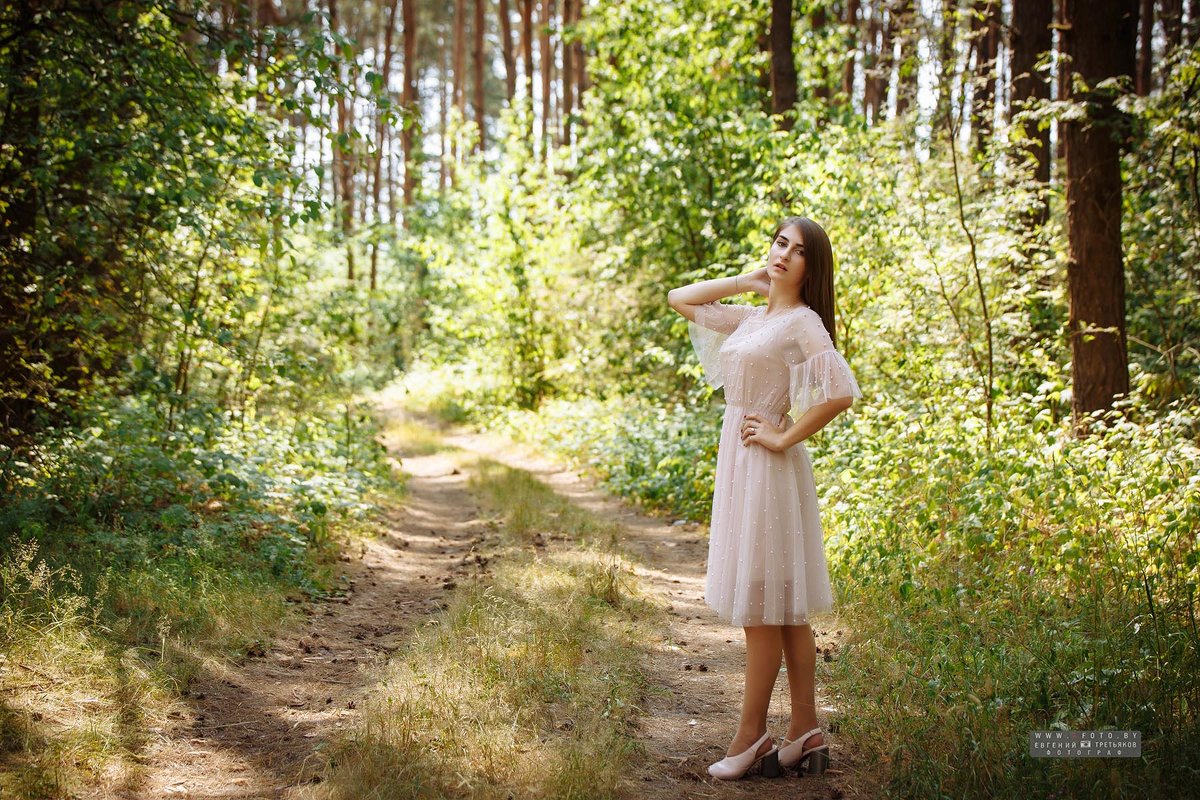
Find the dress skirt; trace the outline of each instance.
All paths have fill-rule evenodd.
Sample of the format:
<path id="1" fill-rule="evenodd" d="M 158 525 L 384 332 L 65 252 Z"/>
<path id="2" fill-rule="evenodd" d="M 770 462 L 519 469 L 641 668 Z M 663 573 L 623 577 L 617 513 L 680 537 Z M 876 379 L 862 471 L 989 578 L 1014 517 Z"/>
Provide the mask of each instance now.
<path id="1" fill-rule="evenodd" d="M 785 415 L 737 405 L 725 406 L 716 466 L 707 570 L 705 601 L 724 620 L 736 626 L 808 624 L 812 614 L 832 610 L 833 600 L 811 461 L 803 442 L 777 453 L 757 444 L 743 445 L 739 432 L 744 413 L 759 413 L 774 424 L 786 428 L 792 424 Z"/>

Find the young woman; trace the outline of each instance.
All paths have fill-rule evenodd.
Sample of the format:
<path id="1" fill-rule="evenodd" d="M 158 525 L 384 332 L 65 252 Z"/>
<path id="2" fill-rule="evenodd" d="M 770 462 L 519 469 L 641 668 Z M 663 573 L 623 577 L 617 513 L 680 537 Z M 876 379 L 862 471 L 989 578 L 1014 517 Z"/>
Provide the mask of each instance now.
<path id="1" fill-rule="evenodd" d="M 774 231 L 765 267 L 746 275 L 708 280 L 669 291 L 668 304 L 689 320 L 689 333 L 708 382 L 715 388 L 724 385 L 726 405 L 718 450 L 708 558 L 705 600 L 723 620 L 744 628 L 746 643 L 745 693 L 739 727 L 724 759 L 710 766 L 709 773 L 720 779 L 738 779 L 757 765 L 764 775 L 777 776 L 782 768 L 822 772 L 830 760 L 815 711 L 815 642 L 809 617 L 832 608 L 833 602 L 810 458 L 803 443 L 862 395 L 847 362 L 835 348 L 832 250 L 824 229 L 805 217 L 786 217 Z M 792 716 L 786 737 L 775 747 L 766 726 L 770 697 L 783 659 L 787 664 Z M 720 298 L 750 290 L 768 298 L 766 306 L 722 304 Z"/>

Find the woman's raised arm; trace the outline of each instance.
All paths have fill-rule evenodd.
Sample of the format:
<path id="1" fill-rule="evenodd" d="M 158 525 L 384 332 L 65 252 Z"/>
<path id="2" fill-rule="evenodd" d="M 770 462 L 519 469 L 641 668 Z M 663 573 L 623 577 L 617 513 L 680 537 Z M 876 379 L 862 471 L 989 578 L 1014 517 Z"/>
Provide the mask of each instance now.
<path id="1" fill-rule="evenodd" d="M 667 297 L 670 307 L 691 321 L 695 321 L 698 306 L 747 291 L 754 291 L 766 297 L 769 290 L 769 280 L 765 267 L 745 275 L 705 280 L 670 290 Z"/>

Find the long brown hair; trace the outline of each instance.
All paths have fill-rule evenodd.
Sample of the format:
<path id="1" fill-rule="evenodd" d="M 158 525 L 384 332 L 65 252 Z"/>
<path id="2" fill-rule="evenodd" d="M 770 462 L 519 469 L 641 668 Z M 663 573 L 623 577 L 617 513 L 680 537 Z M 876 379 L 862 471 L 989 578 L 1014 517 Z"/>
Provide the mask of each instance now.
<path id="1" fill-rule="evenodd" d="M 824 229 L 812 219 L 800 216 L 787 216 L 776 226 L 771 238 L 772 243 L 784 228 L 794 225 L 800 228 L 804 247 L 805 275 L 800 287 L 800 299 L 819 314 L 835 348 L 836 338 L 834 319 L 834 282 L 833 278 L 834 260 L 830 242 Z"/>

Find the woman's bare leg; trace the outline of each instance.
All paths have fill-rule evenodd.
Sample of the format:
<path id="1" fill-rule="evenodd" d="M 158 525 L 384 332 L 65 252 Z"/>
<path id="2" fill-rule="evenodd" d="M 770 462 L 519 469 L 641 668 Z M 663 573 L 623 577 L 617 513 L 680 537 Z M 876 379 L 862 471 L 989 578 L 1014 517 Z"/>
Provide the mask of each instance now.
<path id="1" fill-rule="evenodd" d="M 815 674 L 816 652 L 815 638 L 810 624 L 781 626 L 781 634 L 783 654 L 786 661 L 791 703 L 791 717 L 786 738 L 793 741 L 806 732 L 818 726 L 815 703 Z M 807 749 L 823 744 L 823 736 L 817 733 L 803 745 Z"/>
<path id="2" fill-rule="evenodd" d="M 765 732 L 770 700 L 782 661 L 782 639 L 780 626 L 763 625 L 744 628 L 746 639 L 746 660 L 745 691 L 741 717 L 738 731 L 726 755 L 735 755 L 743 752 L 754 744 Z M 769 740 L 760 748 L 760 753 L 768 752 L 772 745 Z"/>

